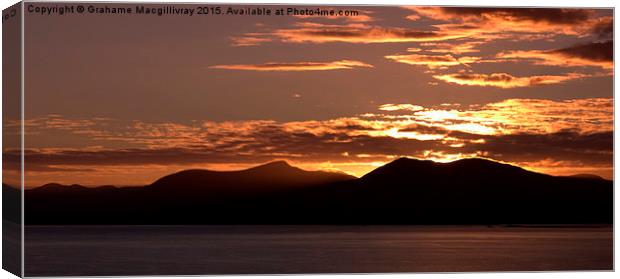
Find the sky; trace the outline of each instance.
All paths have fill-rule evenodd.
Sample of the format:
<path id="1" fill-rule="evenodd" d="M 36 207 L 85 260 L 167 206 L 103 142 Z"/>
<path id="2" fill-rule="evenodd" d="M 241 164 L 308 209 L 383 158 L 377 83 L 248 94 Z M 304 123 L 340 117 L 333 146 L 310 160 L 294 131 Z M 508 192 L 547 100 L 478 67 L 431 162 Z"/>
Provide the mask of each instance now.
<path id="1" fill-rule="evenodd" d="M 192 168 L 237 170 L 280 159 L 304 169 L 338 171 L 360 176 L 401 156 L 445 162 L 472 157 L 481 157 L 555 175 L 588 173 L 613 178 L 613 10 L 449 7 L 308 6 L 327 10 L 356 11 L 357 16 L 320 16 L 296 15 L 274 16 L 221 15 L 215 16 L 66 14 L 62 16 L 26 14 L 25 46 L 26 184 L 31 187 L 51 182 L 88 185 L 144 185 L 172 172 Z M 11 158 L 18 162 L 18 150 L 4 149 L 10 172 Z M 19 125 L 18 119 L 5 119 L 5 127 Z M 134 7 L 127 4 L 108 7 Z"/>

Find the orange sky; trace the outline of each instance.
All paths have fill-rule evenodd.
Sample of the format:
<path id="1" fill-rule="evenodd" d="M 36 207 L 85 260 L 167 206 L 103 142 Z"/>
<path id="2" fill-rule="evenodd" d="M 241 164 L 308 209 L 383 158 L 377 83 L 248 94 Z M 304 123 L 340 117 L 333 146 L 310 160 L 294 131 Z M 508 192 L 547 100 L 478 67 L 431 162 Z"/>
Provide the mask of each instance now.
<path id="1" fill-rule="evenodd" d="M 50 182 L 92 184 L 138 185 L 148 183 L 168 173 L 188 168 L 239 169 L 282 158 L 301 168 L 341 171 L 358 176 L 401 156 L 446 161 L 469 157 L 483 157 L 557 175 L 591 173 L 611 178 L 613 151 L 613 55 L 612 10 L 407 7 L 335 7 L 359 11 L 358 17 L 285 16 L 281 17 L 162 17 L 73 15 L 58 17 L 27 15 L 26 58 L 26 184 L 30 187 Z M 19 152 L 5 148 L 5 171 L 14 172 Z M 20 122 L 5 117 L 4 128 L 18 127 Z"/>

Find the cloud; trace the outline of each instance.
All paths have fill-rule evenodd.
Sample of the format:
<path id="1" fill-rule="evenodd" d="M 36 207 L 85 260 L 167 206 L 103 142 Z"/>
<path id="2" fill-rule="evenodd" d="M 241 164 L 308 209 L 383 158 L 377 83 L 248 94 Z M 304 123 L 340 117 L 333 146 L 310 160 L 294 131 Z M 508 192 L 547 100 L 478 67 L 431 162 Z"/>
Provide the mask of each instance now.
<path id="1" fill-rule="evenodd" d="M 517 8 L 478 8 L 456 7 L 402 7 L 415 13 L 406 17 L 415 21 L 426 18 L 438 21 L 423 29 L 381 26 L 376 23 L 370 24 L 372 17 L 359 17 L 363 20 L 353 21 L 358 17 L 346 17 L 343 24 L 330 24 L 310 22 L 314 17 L 302 16 L 297 18 L 304 21 L 295 23 L 291 28 L 275 28 L 258 32 L 251 32 L 231 38 L 235 46 L 249 46 L 269 42 L 302 43 L 325 43 L 340 42 L 364 44 L 382 43 L 434 42 L 463 39 L 469 39 L 476 42 L 469 42 L 462 45 L 443 46 L 435 52 L 457 53 L 476 52 L 475 46 L 498 39 L 518 41 L 537 40 L 550 40 L 559 35 L 582 37 L 590 35 L 610 39 L 612 30 L 612 16 L 599 16 L 594 9 Z"/>
<path id="2" fill-rule="evenodd" d="M 546 8 L 490 8 L 446 7 L 408 7 L 406 8 L 413 11 L 420 17 L 424 17 L 438 20 L 459 23 L 456 25 L 445 25 L 456 29 L 457 27 L 475 29 L 481 34 L 485 33 L 489 34 L 494 33 L 508 32 L 527 33 L 549 33 L 571 35 L 582 35 L 590 31 L 594 25 L 598 22 L 593 18 L 595 14 L 593 9 L 568 9 Z"/>
<path id="3" fill-rule="evenodd" d="M 29 120 L 26 128 L 37 134 L 25 154 L 30 181 L 43 181 L 67 173 L 63 178 L 75 183 L 75 177 L 96 178 L 116 176 L 120 180 L 133 170 L 146 166 L 155 169 L 173 166 L 178 169 L 200 166 L 248 166 L 282 158 L 312 168 L 321 168 L 329 161 L 329 167 L 360 174 L 397 157 L 404 156 L 445 161 L 469 157 L 484 157 L 516 164 L 525 164 L 540 169 L 545 165 L 562 164 L 566 173 L 573 166 L 609 171 L 613 154 L 613 99 L 598 98 L 560 101 L 533 99 L 511 99 L 489 104 L 468 106 L 444 105 L 425 107 L 412 104 L 385 104 L 378 107 L 378 112 L 332 119 L 283 122 L 268 120 L 227 121 L 222 122 L 198 121 L 187 123 L 166 123 L 133 121 L 129 123 L 104 118 L 81 119 L 67 119 L 58 115 Z M 78 145 L 72 147 L 33 147 L 33 141 L 55 137 L 60 131 L 62 135 L 74 137 L 67 141 Z M 21 154 L 19 150 L 4 149 L 4 158 L 6 163 L 19 162 Z M 48 122 L 51 117 L 57 123 L 92 123 L 92 125 L 69 125 L 70 130 L 58 125 L 40 125 Z M 152 179 L 170 168 L 149 174 Z"/>
<path id="4" fill-rule="evenodd" d="M 40 172 L 56 172 L 60 169 L 76 170 L 85 166 L 92 166 L 87 171 L 95 172 L 94 166 L 191 164 L 206 163 L 253 163 L 279 159 L 287 159 L 312 162 L 337 161 L 344 159 L 342 154 L 346 152 L 350 157 L 359 154 L 373 154 L 377 157 L 391 157 L 406 156 L 423 157 L 426 150 L 431 150 L 445 154 L 476 154 L 509 162 L 536 161 L 550 158 L 567 161 L 579 161 L 587 163 L 610 163 L 613 156 L 613 132 L 605 132 L 590 134 L 581 134 L 574 132 L 560 132 L 548 134 L 478 135 L 455 133 L 439 138 L 421 140 L 416 138 L 383 136 L 354 136 L 339 134 L 285 133 L 281 130 L 271 136 L 260 129 L 256 134 L 260 140 L 246 147 L 241 147 L 235 152 L 203 148 L 115 149 L 104 149 L 95 151 L 81 150 L 58 150 L 54 153 L 44 149 L 30 149 L 26 155 L 30 165 L 27 171 Z M 19 152 L 4 152 L 8 158 L 19 157 Z M 472 139 L 458 138 L 459 136 L 476 138 Z M 457 146 L 453 143 L 464 143 Z M 335 138 L 347 139 L 339 141 Z"/>
<path id="5" fill-rule="evenodd" d="M 255 46 L 259 45 L 263 43 L 272 41 L 272 39 L 264 36 L 263 34 L 257 33 L 248 33 L 243 36 L 239 37 L 231 37 L 232 45 L 240 47 L 241 46 Z"/>
<path id="6" fill-rule="evenodd" d="M 511 99 L 479 106 L 426 107 L 410 104 L 383 104 L 377 109 L 390 114 L 368 114 L 325 120 L 313 120 L 289 122 L 280 122 L 269 120 L 223 121 L 225 122 L 201 121 L 186 124 L 176 123 L 151 123 L 136 121 L 130 124 L 109 120 L 88 119 L 96 125 L 89 127 L 72 126 L 71 130 L 64 130 L 58 126 L 27 125 L 27 129 L 36 130 L 41 137 L 49 136 L 60 130 L 75 137 L 90 140 L 85 146 L 77 148 L 31 148 L 26 151 L 26 156 L 37 155 L 39 159 L 28 161 L 33 163 L 62 164 L 98 164 L 105 159 L 113 164 L 124 163 L 145 163 L 155 160 L 163 164 L 167 161 L 193 163 L 225 157 L 229 160 L 238 156 L 242 158 L 268 158 L 280 156 L 303 157 L 319 154 L 323 156 L 333 153 L 401 155 L 406 155 L 416 150 L 442 146 L 441 141 L 474 141 L 485 138 L 487 143 L 495 136 L 503 136 L 525 134 L 532 136 L 553 134 L 582 135 L 613 132 L 613 99 L 600 98 L 559 101 L 532 99 Z M 416 145 L 395 143 L 406 139 L 416 140 Z M 127 142 L 131 148 L 113 148 L 121 142 Z M 47 118 L 33 119 L 28 123 L 45 123 Z M 82 122 L 86 119 L 78 120 L 64 119 L 65 122 Z M 596 145 L 594 138 L 584 138 Z M 75 163 L 60 158 L 71 158 Z M 567 138 L 565 145 L 571 144 Z M 346 147 L 350 150 L 339 150 Z M 108 154 L 102 157 L 97 154 Z M 99 125 L 103 121 L 107 125 Z M 186 152 L 185 156 L 177 156 Z"/>
<path id="7" fill-rule="evenodd" d="M 338 60 L 340 61 L 326 62 L 295 62 L 285 63 L 273 62 L 262 64 L 244 64 L 222 65 L 217 65 L 211 66 L 209 67 L 215 69 L 236 70 L 259 71 L 313 71 L 336 70 L 360 68 L 360 67 L 371 68 L 374 66 L 359 61 L 349 60 Z"/>
<path id="8" fill-rule="evenodd" d="M 318 42 L 331 41 L 331 40 L 338 41 L 337 33 L 342 31 L 342 34 L 358 32 L 360 36 L 364 36 L 362 30 L 372 28 L 363 23 L 371 22 L 375 20 L 372 16 L 375 12 L 359 10 L 357 16 L 344 16 L 304 15 L 294 15 L 293 17 L 303 20 L 342 20 L 348 23 L 343 25 L 331 24 L 333 25 L 314 22 L 306 21 L 295 24 L 300 29 L 277 29 L 261 32 L 252 32 L 246 33 L 240 36 L 236 36 L 230 37 L 233 46 L 255 46 L 276 40 L 291 42 L 300 40 L 304 36 L 313 37 L 313 34 L 319 34 L 324 33 L 325 37 L 332 35 L 331 38 L 315 39 L 309 38 L 308 41 Z"/>
<path id="9" fill-rule="evenodd" d="M 460 85 L 477 86 L 488 87 L 486 86 L 505 88 L 528 87 L 540 85 L 559 84 L 571 80 L 587 77 L 590 75 L 575 73 L 571 73 L 564 75 L 544 75 L 524 77 L 516 77 L 506 73 L 480 74 L 471 74 L 462 73 L 458 74 L 433 75 L 434 78 L 443 81 Z"/>
<path id="10" fill-rule="evenodd" d="M 604 42 L 593 42 L 585 44 L 580 44 L 565 48 L 545 51 L 541 50 L 513 51 L 502 52 L 496 55 L 497 58 L 504 59 L 530 60 L 537 64 L 546 65 L 568 67 L 600 67 L 606 69 L 613 69 L 613 41 L 606 41 Z"/>
<path id="11" fill-rule="evenodd" d="M 462 20 L 464 21 L 474 19 L 480 20 L 501 19 L 505 21 L 529 21 L 537 23 L 559 24 L 560 25 L 567 24 L 571 25 L 581 23 L 590 19 L 593 14 L 593 10 L 585 9 L 569 9 L 547 8 L 487 8 L 465 7 L 408 7 L 412 10 L 423 16 L 435 19 L 446 20 Z"/>
<path id="12" fill-rule="evenodd" d="M 571 47 L 550 51 L 553 53 L 557 53 L 565 55 L 565 56 L 582 58 L 587 60 L 596 61 L 600 61 L 613 62 L 613 41 L 607 41 L 605 42 L 592 42 L 592 43 L 576 45 Z"/>
<path id="13" fill-rule="evenodd" d="M 613 99 L 601 98 L 593 98 L 558 101 L 535 99 L 510 99 L 499 102 L 487 104 L 479 107 L 458 109 L 435 109 L 417 113 L 417 119 L 440 125 L 444 123 L 450 123 L 456 125 L 463 123 L 477 124 L 494 130 L 493 134 L 516 134 L 520 133 L 535 134 L 549 134 L 564 131 L 575 131 L 581 134 L 587 134 L 601 132 L 613 131 Z"/>
<path id="14" fill-rule="evenodd" d="M 295 23 L 296 28 L 276 29 L 260 33 L 247 33 L 242 36 L 237 37 L 233 37 L 233 45 L 256 45 L 268 41 L 279 41 L 289 43 L 322 43 L 339 42 L 369 44 L 370 43 L 393 43 L 416 42 L 425 42 L 446 40 L 466 37 L 469 33 L 440 32 L 436 30 L 427 30 L 392 27 L 384 27 L 368 25 L 363 23 L 335 24 L 326 24 L 307 22 Z"/>
<path id="15" fill-rule="evenodd" d="M 544 162 L 548 160 L 570 162 L 574 163 L 577 162 L 587 165 L 595 165 L 602 164 L 610 166 L 613 159 L 613 132 L 605 132 L 589 134 L 581 134 L 569 131 L 562 131 L 549 134 L 525 134 L 501 135 L 485 137 L 485 142 L 476 146 L 472 145 L 464 147 L 465 151 L 470 150 L 480 152 L 491 158 L 521 163 L 526 162 Z"/>
<path id="16" fill-rule="evenodd" d="M 384 104 L 380 106 L 379 105 L 379 110 L 388 111 L 396 111 L 401 110 L 416 111 L 422 110 L 425 108 L 424 107 L 416 105 L 408 104 Z"/>
<path id="17" fill-rule="evenodd" d="M 613 17 L 604 17 L 594 24 L 592 28 L 592 33 L 596 35 L 597 35 L 598 39 L 603 40 L 612 40 L 613 38 Z"/>
<path id="18" fill-rule="evenodd" d="M 433 52 L 438 53 L 443 53 L 460 54 L 467 53 L 480 52 L 481 51 L 475 48 L 480 45 L 486 43 L 482 41 L 470 41 L 468 42 L 460 43 L 432 42 L 420 43 L 421 46 L 425 47 L 425 51 Z"/>
<path id="19" fill-rule="evenodd" d="M 466 66 L 471 63 L 474 63 L 481 59 L 478 57 L 462 57 L 456 58 L 450 54 L 442 55 L 433 55 L 411 54 L 406 55 L 391 55 L 385 56 L 385 58 L 401 63 L 412 65 L 421 65 L 426 66 L 431 69 L 439 68 L 443 68 L 453 66 L 462 65 Z"/>
<path id="20" fill-rule="evenodd" d="M 496 8 L 440 7 L 403 7 L 414 12 L 413 16 L 408 16 L 409 19 L 418 20 L 422 18 L 440 21 L 433 24 L 438 33 L 449 34 L 467 34 L 467 38 L 484 43 L 489 43 L 499 40 L 522 41 L 530 41 L 539 40 L 554 41 L 559 36 L 569 36 L 581 38 L 588 37 L 594 37 L 600 40 L 611 40 L 613 31 L 613 17 L 606 14 L 611 14 L 609 10 L 589 9 L 528 8 Z"/>

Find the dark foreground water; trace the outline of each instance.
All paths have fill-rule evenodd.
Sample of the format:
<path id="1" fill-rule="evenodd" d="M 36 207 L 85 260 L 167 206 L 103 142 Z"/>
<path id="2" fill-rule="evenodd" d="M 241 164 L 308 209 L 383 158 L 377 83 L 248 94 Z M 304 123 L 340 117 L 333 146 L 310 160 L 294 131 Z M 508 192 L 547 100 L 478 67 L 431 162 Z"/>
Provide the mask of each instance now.
<path id="1" fill-rule="evenodd" d="M 426 226 L 422 227 L 402 226 L 31 226 L 27 226 L 25 236 L 25 276 L 94 275 L 171 275 L 194 274 L 238 274 L 257 273 L 261 274 L 306 273 L 434 272 L 494 271 L 612 270 L 613 249 L 612 228 L 507 228 Z"/>

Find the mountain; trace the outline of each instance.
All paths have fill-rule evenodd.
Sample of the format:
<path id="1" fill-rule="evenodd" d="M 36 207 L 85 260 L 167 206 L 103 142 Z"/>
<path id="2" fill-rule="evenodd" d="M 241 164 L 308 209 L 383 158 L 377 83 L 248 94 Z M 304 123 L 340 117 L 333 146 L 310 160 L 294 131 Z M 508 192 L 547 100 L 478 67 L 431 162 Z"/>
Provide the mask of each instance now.
<path id="1" fill-rule="evenodd" d="M 224 172 L 205 170 L 186 170 L 160 178 L 147 188 L 152 191 L 165 192 L 173 191 L 182 196 L 187 194 L 198 195 L 205 194 L 200 197 L 206 199 L 210 198 L 219 199 L 223 197 L 233 197 L 250 196 L 282 190 L 286 190 L 332 183 L 334 182 L 355 179 L 355 177 L 346 174 L 317 171 L 307 171 L 294 167 L 283 161 L 276 161 L 248 169 L 239 171 L 228 171 Z"/>
<path id="2" fill-rule="evenodd" d="M 591 179 L 604 180 L 604 178 L 600 176 L 592 174 L 574 174 L 576 175 L 571 175 L 567 177 L 580 178 Z"/>
<path id="3" fill-rule="evenodd" d="M 285 192 L 306 187 L 316 187 L 342 181 L 352 180 L 357 178 L 345 174 L 319 171 L 307 171 L 294 167 L 283 161 L 276 161 L 245 170 L 235 171 L 187 170 L 162 177 L 153 183 L 142 187 L 130 187 L 118 188 L 111 186 L 106 186 L 91 188 L 78 185 L 64 185 L 53 183 L 25 191 L 25 220 L 27 224 L 106 224 L 113 223 L 117 224 L 202 223 L 207 219 L 224 218 L 233 211 L 239 211 L 255 199 L 280 192 Z M 227 206 L 232 208 L 223 211 Z M 220 212 L 216 215 L 210 212 Z"/>
<path id="4" fill-rule="evenodd" d="M 560 224 L 613 223 L 613 181 L 576 177 L 557 177 L 528 171 L 515 166 L 482 159 L 465 159 L 447 163 L 401 158 L 376 169 L 359 179 L 343 174 L 316 171 L 312 172 L 293 167 L 284 162 L 275 162 L 240 171 L 223 172 L 204 170 L 187 170 L 166 176 L 147 186 L 118 188 L 112 187 L 87 188 L 79 185 L 65 186 L 52 184 L 25 191 L 26 224 L 535 224 Z"/>
<path id="5" fill-rule="evenodd" d="M 515 166 L 482 159 L 464 159 L 448 163 L 441 163 L 401 158 L 371 172 L 360 179 L 359 186 L 364 193 L 359 200 L 375 205 L 387 203 L 393 205 L 379 210 L 384 213 L 388 211 L 396 213 L 402 211 L 411 212 L 408 217 L 423 223 L 561 223 L 611 223 L 613 210 L 613 181 L 558 177 L 528 171 Z M 370 206 L 372 212 L 379 208 Z"/>

